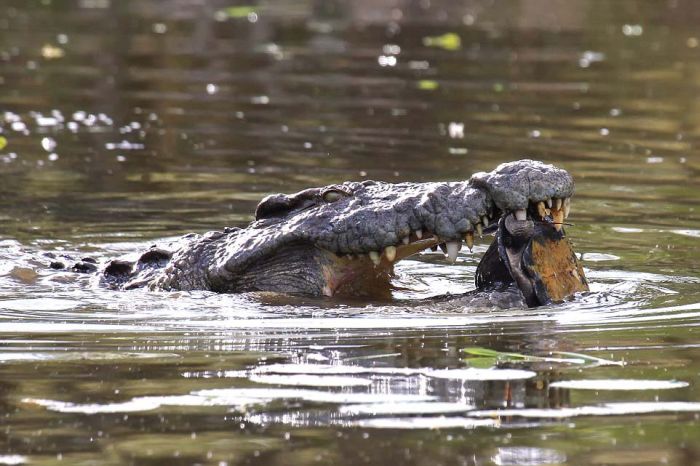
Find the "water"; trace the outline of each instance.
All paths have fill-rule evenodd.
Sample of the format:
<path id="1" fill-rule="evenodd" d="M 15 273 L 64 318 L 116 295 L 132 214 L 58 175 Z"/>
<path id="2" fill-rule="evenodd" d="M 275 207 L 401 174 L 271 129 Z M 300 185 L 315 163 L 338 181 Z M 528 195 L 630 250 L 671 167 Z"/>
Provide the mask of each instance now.
<path id="1" fill-rule="evenodd" d="M 700 464 L 700 286 L 699 139 L 700 11 L 693 2 L 514 1 L 426 2 L 275 2 L 238 6 L 218 1 L 4 1 L 0 7 L 0 309 L 0 464 L 444 464 L 482 465 L 611 464 Z M 155 241 L 193 231 L 245 225 L 263 195 L 348 180 L 427 181 L 460 179 L 525 155 L 567 168 L 578 182 L 568 232 L 582 258 L 593 291 L 567 304 L 531 310 L 495 310 L 421 302 L 426 297 L 471 290 L 476 264 L 488 245 L 485 240 L 450 266 L 435 252 L 399 263 L 394 302 L 345 302 L 272 296 L 107 291 L 93 286 L 89 277 L 49 271 L 46 252 L 103 259 L 142 250 Z M 530 356 L 492 355 L 489 350 Z"/>

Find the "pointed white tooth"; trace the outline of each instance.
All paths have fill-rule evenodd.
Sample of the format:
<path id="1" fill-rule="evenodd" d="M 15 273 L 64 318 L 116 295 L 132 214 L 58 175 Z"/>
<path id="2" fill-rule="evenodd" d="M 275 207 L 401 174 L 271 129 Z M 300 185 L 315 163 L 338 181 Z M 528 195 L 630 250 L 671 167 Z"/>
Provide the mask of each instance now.
<path id="1" fill-rule="evenodd" d="M 389 246 L 385 248 L 384 253 L 385 256 L 389 262 L 393 262 L 395 260 L 396 254 L 396 247 L 392 246 Z"/>
<path id="2" fill-rule="evenodd" d="M 544 218 L 546 215 L 546 210 L 545 203 L 543 202 L 539 202 L 537 203 L 537 207 L 538 215 L 542 218 Z"/>
<path id="3" fill-rule="evenodd" d="M 554 224 L 556 231 L 560 231 L 562 228 L 562 226 L 564 218 L 564 214 L 562 210 L 556 210 L 552 212 L 552 220 Z"/>
<path id="4" fill-rule="evenodd" d="M 450 263 L 455 263 L 460 249 L 461 249 L 462 241 L 452 241 L 446 243 L 447 252 L 447 256 Z"/>
<path id="5" fill-rule="evenodd" d="M 567 219 L 570 213 L 571 203 L 571 199 L 570 197 L 564 199 L 564 218 Z"/>
<path id="6" fill-rule="evenodd" d="M 473 232 L 470 231 L 465 234 L 465 240 L 466 244 L 470 251 L 471 252 L 473 248 L 474 242 L 474 236 Z"/>
<path id="7" fill-rule="evenodd" d="M 475 226 L 475 229 L 478 235 L 481 236 L 483 235 L 483 227 L 481 223 L 477 223 Z"/>
<path id="8" fill-rule="evenodd" d="M 375 265 L 379 265 L 380 261 L 380 256 L 378 252 L 376 251 L 370 251 L 369 254 L 369 256 L 372 261 Z"/>
<path id="9" fill-rule="evenodd" d="M 484 226 L 488 226 L 490 222 L 489 217 L 486 215 L 482 215 L 481 218 L 482 222 Z"/>
<path id="10" fill-rule="evenodd" d="M 547 207 L 550 209 L 552 208 L 552 199 L 550 198 L 546 200 Z"/>
<path id="11" fill-rule="evenodd" d="M 408 245 L 410 241 L 409 237 L 408 236 L 403 238 L 402 237 L 402 242 L 404 245 Z"/>
<path id="12" fill-rule="evenodd" d="M 518 209 L 520 210 L 516 210 L 515 213 L 516 220 L 521 221 L 525 221 L 527 218 L 527 214 L 525 209 Z"/>
<path id="13" fill-rule="evenodd" d="M 558 198 L 556 198 L 555 197 L 554 202 L 553 210 L 561 210 L 562 206 L 562 199 Z"/>
<path id="14" fill-rule="evenodd" d="M 415 234 L 418 239 L 421 239 L 423 235 L 423 233 L 421 229 L 419 229 L 415 231 Z"/>

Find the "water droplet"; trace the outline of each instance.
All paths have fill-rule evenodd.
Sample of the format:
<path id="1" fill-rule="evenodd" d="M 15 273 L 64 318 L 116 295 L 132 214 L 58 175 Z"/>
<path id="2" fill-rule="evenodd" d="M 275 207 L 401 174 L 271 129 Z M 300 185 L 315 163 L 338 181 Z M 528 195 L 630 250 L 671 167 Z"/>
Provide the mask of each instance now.
<path id="1" fill-rule="evenodd" d="M 157 33 L 158 34 L 163 34 L 167 32 L 167 25 L 163 23 L 154 23 L 152 27 L 153 32 Z"/>
<path id="2" fill-rule="evenodd" d="M 464 138 L 464 123 L 456 122 L 450 122 L 448 126 L 448 133 L 450 138 L 456 139 L 460 139 Z"/>
<path id="3" fill-rule="evenodd" d="M 38 126 L 54 126 L 58 123 L 57 119 L 52 117 L 47 117 L 39 116 L 36 118 L 36 122 Z"/>
<path id="4" fill-rule="evenodd" d="M 65 54 L 64 50 L 51 44 L 45 44 L 41 49 L 41 56 L 48 60 L 53 59 L 62 58 Z"/>
<path id="5" fill-rule="evenodd" d="M 43 149 L 49 152 L 53 151 L 56 147 L 57 145 L 56 141 L 52 138 L 48 137 L 44 137 L 41 141 L 41 145 Z"/>
<path id="6" fill-rule="evenodd" d="M 637 24 L 626 24 L 622 26 L 622 31 L 625 36 L 641 36 L 643 33 L 643 28 L 641 25 Z"/>
<path id="7" fill-rule="evenodd" d="M 401 53 L 401 47 L 395 44 L 387 44 L 383 46 L 382 50 L 385 55 L 397 55 Z"/>
<path id="8" fill-rule="evenodd" d="M 11 129 L 14 131 L 21 132 L 26 130 L 26 126 L 24 122 L 20 121 L 13 121 L 11 125 Z"/>
<path id="9" fill-rule="evenodd" d="M 395 56 L 391 55 L 382 55 L 378 57 L 378 62 L 380 66 L 385 67 L 392 67 L 396 65 L 397 64 L 397 60 Z"/>

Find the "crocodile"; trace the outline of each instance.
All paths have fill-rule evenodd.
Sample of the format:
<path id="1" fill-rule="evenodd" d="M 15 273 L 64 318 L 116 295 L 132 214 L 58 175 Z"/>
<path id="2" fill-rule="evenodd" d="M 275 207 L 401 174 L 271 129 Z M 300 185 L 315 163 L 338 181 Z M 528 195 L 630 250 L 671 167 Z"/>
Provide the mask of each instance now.
<path id="1" fill-rule="evenodd" d="M 101 284 L 116 289 L 148 288 L 154 290 L 208 290 L 218 292 L 243 292 L 264 291 L 330 297 L 386 297 L 390 295 L 394 263 L 428 248 L 442 248 L 449 262 L 455 262 L 464 243 L 471 251 L 475 237 L 493 233 L 495 238 L 477 267 L 476 286 L 478 291 L 516 290 L 527 306 L 537 306 L 566 299 L 575 293 L 588 290 L 586 279 L 563 229 L 574 190 L 573 178 L 565 170 L 533 160 L 520 160 L 499 165 L 494 171 L 476 173 L 466 181 L 393 184 L 373 181 L 349 182 L 307 189 L 294 194 L 274 194 L 263 199 L 256 208 L 254 221 L 244 228 L 227 228 L 202 234 L 189 234 L 169 244 L 152 246 L 135 260 L 113 259 L 98 272 Z M 92 269 L 93 264 L 81 264 Z"/>

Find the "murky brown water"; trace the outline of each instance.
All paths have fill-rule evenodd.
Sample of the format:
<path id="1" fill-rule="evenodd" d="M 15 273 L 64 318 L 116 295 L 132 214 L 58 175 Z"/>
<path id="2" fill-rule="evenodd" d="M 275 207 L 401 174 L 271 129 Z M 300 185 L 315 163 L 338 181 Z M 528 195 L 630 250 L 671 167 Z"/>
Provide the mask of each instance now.
<path id="1" fill-rule="evenodd" d="M 694 1 L 465 1 L 264 2 L 236 7 L 224 1 L 4 0 L 0 10 L 0 464 L 288 465 L 308 464 L 507 465 L 700 464 L 700 152 L 700 9 Z M 435 252 L 400 263 L 396 301 L 388 304 L 195 293 L 110 292 L 92 287 L 88 278 L 47 271 L 44 252 L 68 252 L 104 258 L 142 249 L 157 239 L 248 222 L 258 200 L 269 193 L 362 178 L 403 181 L 461 179 L 523 156 L 555 163 L 571 171 L 578 182 L 569 232 L 582 256 L 593 292 L 568 304 L 527 311 L 472 309 L 416 302 L 419 298 L 468 290 L 485 241 L 450 266 Z M 527 360 L 483 357 L 484 349 L 538 356 Z M 473 347 L 481 357 L 461 351 Z"/>

